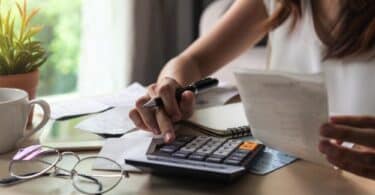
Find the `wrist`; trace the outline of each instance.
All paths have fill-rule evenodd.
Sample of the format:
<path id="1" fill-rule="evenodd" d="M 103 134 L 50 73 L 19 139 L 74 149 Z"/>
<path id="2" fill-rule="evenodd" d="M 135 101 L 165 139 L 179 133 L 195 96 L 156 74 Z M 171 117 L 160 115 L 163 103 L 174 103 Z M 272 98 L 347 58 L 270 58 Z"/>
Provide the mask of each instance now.
<path id="1" fill-rule="evenodd" d="M 201 74 L 198 68 L 198 65 L 194 58 L 182 54 L 170 59 L 159 75 L 158 80 L 159 81 L 163 78 L 167 77 L 175 79 L 180 85 L 186 85 L 191 83 L 197 80 L 201 79 Z"/>

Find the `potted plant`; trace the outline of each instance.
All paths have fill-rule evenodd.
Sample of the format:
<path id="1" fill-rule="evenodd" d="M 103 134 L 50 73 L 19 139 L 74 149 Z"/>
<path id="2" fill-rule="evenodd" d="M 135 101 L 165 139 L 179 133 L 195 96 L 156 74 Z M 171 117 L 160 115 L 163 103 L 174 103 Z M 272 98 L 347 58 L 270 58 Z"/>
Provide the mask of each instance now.
<path id="1" fill-rule="evenodd" d="M 30 99 L 35 98 L 36 91 L 39 79 L 39 68 L 47 59 L 46 51 L 45 50 L 39 41 L 34 40 L 35 35 L 41 31 L 43 27 L 41 26 L 31 26 L 30 23 L 33 18 L 38 14 L 39 9 L 33 9 L 28 15 L 27 8 L 27 1 L 25 0 L 22 5 L 17 2 L 15 3 L 18 13 L 18 17 L 13 15 L 13 10 L 10 8 L 7 12 L 3 13 L 0 12 L 0 87 L 17 88 L 27 91 Z M 0 1 L 0 11 L 1 9 L 1 0 Z"/>

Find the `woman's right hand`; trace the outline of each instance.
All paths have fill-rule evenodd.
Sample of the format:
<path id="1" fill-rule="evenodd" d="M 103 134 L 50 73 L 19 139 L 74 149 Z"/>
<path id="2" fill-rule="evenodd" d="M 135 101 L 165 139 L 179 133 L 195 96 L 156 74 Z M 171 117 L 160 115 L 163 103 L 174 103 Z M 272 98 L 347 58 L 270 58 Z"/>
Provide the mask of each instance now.
<path id="1" fill-rule="evenodd" d="M 194 94 L 190 91 L 185 91 L 182 95 L 181 101 L 177 102 L 175 95 L 176 89 L 181 87 L 175 79 L 167 77 L 163 77 L 158 83 L 152 84 L 148 87 L 148 90 L 146 95 L 138 99 L 136 103 L 136 107 L 129 112 L 129 116 L 137 127 L 145 130 L 150 131 L 157 135 L 162 134 L 164 135 L 164 142 L 169 143 L 175 139 L 175 134 L 174 123 L 180 121 L 180 120 L 189 118 L 192 114 L 194 109 L 195 99 Z M 146 102 L 155 97 L 159 97 L 162 99 L 164 106 L 161 108 L 144 108 L 143 106 Z"/>

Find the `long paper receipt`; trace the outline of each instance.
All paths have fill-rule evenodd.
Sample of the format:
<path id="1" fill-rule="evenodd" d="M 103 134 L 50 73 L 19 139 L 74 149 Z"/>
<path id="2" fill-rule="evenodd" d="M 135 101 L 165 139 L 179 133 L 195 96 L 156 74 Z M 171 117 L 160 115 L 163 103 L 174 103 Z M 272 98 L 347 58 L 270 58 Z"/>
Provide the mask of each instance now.
<path id="1" fill-rule="evenodd" d="M 251 127 L 254 136 L 268 146 L 307 160 L 321 164 L 327 164 L 327 162 L 322 154 L 318 151 L 319 135 L 319 130 L 321 125 L 328 120 L 328 101 L 326 88 L 324 82 L 323 75 L 306 75 L 266 71 L 237 70 L 236 77 L 242 101 L 244 102 L 246 115 Z"/>

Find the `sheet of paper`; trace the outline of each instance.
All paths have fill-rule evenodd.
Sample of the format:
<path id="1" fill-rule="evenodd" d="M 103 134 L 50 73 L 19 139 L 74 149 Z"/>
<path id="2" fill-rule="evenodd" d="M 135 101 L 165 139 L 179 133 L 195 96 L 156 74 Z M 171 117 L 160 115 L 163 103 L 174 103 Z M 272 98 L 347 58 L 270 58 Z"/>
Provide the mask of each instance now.
<path id="1" fill-rule="evenodd" d="M 120 92 L 113 95 L 97 97 L 95 100 L 103 104 L 113 107 L 134 106 L 137 99 L 142 96 L 146 94 L 147 91 L 145 87 L 138 83 L 134 83 L 129 86 Z"/>
<path id="2" fill-rule="evenodd" d="M 139 130 L 134 132 L 127 134 L 120 138 L 107 139 L 98 155 L 109 158 L 115 161 L 121 165 L 124 170 L 128 171 L 137 172 L 141 172 L 138 168 L 125 164 L 124 160 L 128 155 L 145 156 L 150 143 L 152 139 L 152 134 L 148 132 Z M 116 171 L 116 167 L 111 166 L 111 164 L 107 164 L 102 161 L 98 161 L 94 163 L 93 168 L 99 170 L 109 170 Z"/>
<path id="3" fill-rule="evenodd" d="M 328 120 L 328 103 L 326 90 L 322 75 L 304 75 L 287 73 L 239 70 L 235 73 L 242 101 L 244 102 L 246 115 L 251 127 L 254 136 L 268 146 L 307 160 L 323 164 L 328 164 L 323 155 L 318 151 L 319 135 L 319 130 L 321 125 Z"/>
<path id="4" fill-rule="evenodd" d="M 93 133 L 100 134 L 110 134 L 114 135 L 123 134 L 135 128 L 135 126 L 131 120 L 128 115 L 129 111 L 134 107 L 127 106 L 125 107 L 118 107 L 102 113 L 96 114 L 92 116 L 76 125 L 76 128 Z"/>
<path id="5" fill-rule="evenodd" d="M 137 99 L 146 93 L 146 88 L 138 83 L 134 83 L 129 86 L 121 91 L 115 94 L 103 96 L 95 97 L 90 97 L 54 103 L 50 103 L 51 109 L 51 119 L 59 119 L 63 118 L 95 113 L 103 111 L 113 107 L 134 106 Z"/>
<path id="6" fill-rule="evenodd" d="M 51 111 L 51 118 L 54 119 L 60 119 L 62 118 L 75 116 L 93 113 L 99 112 L 110 108 L 110 106 L 101 103 L 88 98 L 84 98 L 84 99 L 71 100 L 62 102 L 54 103 L 50 103 Z"/>
<path id="7" fill-rule="evenodd" d="M 218 87 L 208 89 L 200 93 L 196 96 L 196 109 L 198 109 L 210 107 L 214 106 L 223 105 L 229 101 L 231 99 L 239 94 L 238 89 L 234 86 L 228 85 L 225 83 L 220 83 Z"/>

